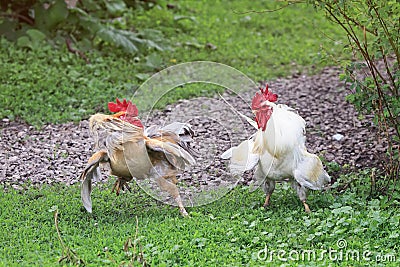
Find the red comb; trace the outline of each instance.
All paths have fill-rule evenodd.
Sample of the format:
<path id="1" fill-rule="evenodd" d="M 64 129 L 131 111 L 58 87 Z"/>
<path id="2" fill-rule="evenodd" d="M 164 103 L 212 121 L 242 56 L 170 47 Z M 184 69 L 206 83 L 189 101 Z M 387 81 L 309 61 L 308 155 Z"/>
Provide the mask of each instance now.
<path id="1" fill-rule="evenodd" d="M 136 106 L 130 101 L 128 101 L 124 98 L 122 102 L 117 98 L 116 99 L 116 103 L 112 102 L 110 102 L 108 103 L 108 107 L 109 111 L 114 113 L 122 111 L 126 111 L 126 113 L 130 115 L 135 117 L 138 116 L 138 110 Z"/>
<path id="2" fill-rule="evenodd" d="M 109 111 L 115 113 L 123 111 L 124 113 L 118 117 L 122 120 L 130 123 L 141 128 L 144 128 L 143 124 L 141 123 L 140 119 L 137 118 L 138 114 L 138 110 L 136 106 L 130 101 L 128 101 L 124 98 L 122 102 L 117 98 L 116 99 L 116 103 L 112 102 L 108 102 L 108 107 Z"/>
<path id="3" fill-rule="evenodd" d="M 265 98 L 267 100 L 270 102 L 276 102 L 278 98 L 277 94 L 274 94 L 268 90 L 268 85 L 267 83 L 265 89 L 260 88 L 260 90 L 262 94 Z"/>
<path id="4" fill-rule="evenodd" d="M 278 98 L 277 94 L 274 94 L 268 90 L 268 83 L 265 88 L 265 89 L 260 88 L 261 93 L 259 92 L 257 92 L 253 98 L 252 103 L 252 108 L 253 110 L 257 110 L 261 108 L 261 107 L 265 101 L 274 102 L 276 102 Z"/>

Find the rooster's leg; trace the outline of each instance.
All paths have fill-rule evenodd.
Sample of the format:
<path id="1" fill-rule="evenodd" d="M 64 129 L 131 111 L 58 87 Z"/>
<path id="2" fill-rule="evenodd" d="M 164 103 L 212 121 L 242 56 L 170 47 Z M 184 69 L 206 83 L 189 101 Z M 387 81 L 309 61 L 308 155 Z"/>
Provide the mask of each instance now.
<path id="1" fill-rule="evenodd" d="M 308 213 L 312 212 L 311 211 L 308 205 L 305 200 L 303 201 L 302 201 L 305 208 L 305 212 Z"/>
<path id="2" fill-rule="evenodd" d="M 310 213 L 311 211 L 307 203 L 306 202 L 307 193 L 307 189 L 299 184 L 297 181 L 293 181 L 292 183 L 292 187 L 295 191 L 296 190 L 298 196 L 301 202 L 303 203 L 305 210 L 306 213 Z"/>
<path id="3" fill-rule="evenodd" d="M 266 179 L 262 186 L 263 190 L 266 194 L 266 196 L 264 204 L 264 208 L 268 207 L 270 204 L 270 198 L 275 188 L 275 181 L 269 180 Z"/>
<path id="4" fill-rule="evenodd" d="M 271 194 L 267 194 L 265 200 L 263 207 L 264 205 L 264 207 L 268 207 L 270 203 L 270 198 Z"/>
<path id="5" fill-rule="evenodd" d="M 117 178 L 116 182 L 115 182 L 111 192 L 114 193 L 115 190 L 117 196 L 119 196 L 120 186 L 121 181 L 120 178 Z"/>
<path id="6" fill-rule="evenodd" d="M 185 217 L 189 216 L 189 215 L 184 207 L 184 206 L 181 199 L 180 195 L 179 195 L 175 198 L 174 198 L 178 205 L 179 209 L 180 212 L 183 217 Z"/>
<path id="7" fill-rule="evenodd" d="M 130 192 L 132 192 L 131 189 L 128 184 L 126 180 L 122 178 L 118 177 L 117 180 L 114 185 L 112 189 L 112 194 L 115 190 L 116 191 L 116 195 L 119 196 L 121 188 L 123 191 L 125 188 Z"/>
<path id="8" fill-rule="evenodd" d="M 157 181 L 161 189 L 167 192 L 173 197 L 177 204 L 179 208 L 180 212 L 184 217 L 188 216 L 188 214 L 183 204 L 177 187 L 174 182 L 178 181 L 177 180 L 175 176 L 162 176 L 164 177 L 159 177 Z"/>
<path id="9" fill-rule="evenodd" d="M 123 190 L 127 189 L 131 194 L 132 192 L 132 191 L 127 181 L 124 180 L 124 182 L 122 186 Z"/>

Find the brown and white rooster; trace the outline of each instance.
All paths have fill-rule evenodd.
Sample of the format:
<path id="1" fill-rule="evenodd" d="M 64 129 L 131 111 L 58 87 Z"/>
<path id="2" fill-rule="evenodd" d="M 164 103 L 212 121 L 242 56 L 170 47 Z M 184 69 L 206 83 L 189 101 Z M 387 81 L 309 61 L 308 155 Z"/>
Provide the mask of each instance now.
<path id="1" fill-rule="evenodd" d="M 276 181 L 282 181 L 289 179 L 293 188 L 297 193 L 304 206 L 306 212 L 310 212 L 310 209 L 306 202 L 307 189 L 318 190 L 322 189 L 324 185 L 330 182 L 330 177 L 324 169 L 321 161 L 317 155 L 307 152 L 305 144 L 305 120 L 292 109 L 285 105 L 272 103 L 277 101 L 277 95 L 268 91 L 268 86 L 255 94 L 252 101 L 252 110 L 255 115 L 255 121 L 241 114 L 249 123 L 257 129 L 256 133 L 236 147 L 232 147 L 220 156 L 224 159 L 230 159 L 230 170 L 233 175 L 241 175 L 246 171 L 256 168 L 254 176 L 257 186 L 261 185 L 266 195 L 264 207 L 268 206 L 270 201 L 270 197 L 274 190 Z"/>
<path id="2" fill-rule="evenodd" d="M 81 175 L 81 196 L 83 204 L 88 212 L 92 212 L 91 192 L 92 188 L 92 181 L 101 178 L 99 163 L 109 163 L 112 174 L 118 177 L 112 191 L 116 190 L 116 194 L 119 195 L 120 189 L 125 187 L 129 189 L 127 183 L 133 179 L 155 179 L 162 190 L 168 192 L 175 200 L 183 217 L 188 215 L 184 207 L 176 184 L 177 182 L 176 176 L 178 172 L 184 170 L 186 165 L 194 164 L 193 151 L 189 146 L 192 140 L 193 132 L 188 124 L 174 122 L 162 128 L 154 126 L 150 127 L 145 130 L 141 122 L 138 118 L 138 111 L 135 105 L 125 99 L 121 102 L 118 98 L 116 103 L 110 102 L 108 106 L 110 111 L 118 113 L 112 115 L 96 114 L 90 117 L 90 132 L 93 134 L 98 151 L 91 156 L 86 167 Z"/>

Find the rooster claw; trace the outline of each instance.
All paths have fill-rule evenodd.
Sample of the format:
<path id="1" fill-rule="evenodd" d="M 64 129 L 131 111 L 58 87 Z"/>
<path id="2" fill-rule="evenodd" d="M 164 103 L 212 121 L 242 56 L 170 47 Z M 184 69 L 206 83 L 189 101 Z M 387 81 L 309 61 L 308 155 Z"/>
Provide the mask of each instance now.
<path id="1" fill-rule="evenodd" d="M 311 214 L 311 211 L 308 205 L 305 201 L 303 201 L 304 209 L 305 207 L 305 212 L 309 214 L 310 212 Z"/>
<path id="2" fill-rule="evenodd" d="M 190 217 L 186 210 L 184 209 L 186 208 L 180 208 L 180 212 L 183 217 Z"/>
<path id="3" fill-rule="evenodd" d="M 130 187 L 126 181 L 120 178 L 118 178 L 113 187 L 111 192 L 114 193 L 112 192 L 116 191 L 116 195 L 119 196 L 121 188 L 123 190 L 127 189 L 130 193 L 132 192 Z"/>
<path id="4" fill-rule="evenodd" d="M 132 192 L 132 191 L 130 187 L 126 181 L 123 185 L 123 190 L 127 189 L 131 194 Z"/>
<path id="5" fill-rule="evenodd" d="M 264 202 L 263 206 L 266 210 L 270 205 L 270 196 L 271 196 L 269 193 L 267 196 L 266 194 L 265 202 Z"/>

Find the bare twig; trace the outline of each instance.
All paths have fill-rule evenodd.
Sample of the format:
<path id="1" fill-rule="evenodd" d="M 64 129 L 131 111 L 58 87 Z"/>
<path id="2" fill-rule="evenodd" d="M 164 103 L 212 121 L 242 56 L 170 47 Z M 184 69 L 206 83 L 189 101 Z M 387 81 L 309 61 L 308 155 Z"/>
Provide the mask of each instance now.
<path id="1" fill-rule="evenodd" d="M 14 19 L 18 19 L 32 26 L 34 25 L 34 20 L 32 18 L 22 15 L 18 13 L 14 13 L 0 12 L 0 16 L 5 17 L 9 17 Z"/>
<path id="2" fill-rule="evenodd" d="M 366 28 L 363 24 L 348 16 L 347 15 L 345 11 L 340 8 L 338 8 L 338 10 L 343 17 L 348 21 L 350 21 L 360 28 L 361 29 L 365 28 L 366 31 L 376 36 L 377 34 L 378 33 L 374 30 L 370 30 L 372 29 Z M 325 4 L 325 9 L 333 10 L 334 8 L 330 4 L 326 3 Z"/>
<path id="3" fill-rule="evenodd" d="M 57 261 L 60 263 L 65 260 L 69 263 L 77 264 L 77 265 L 81 264 L 85 264 L 83 260 L 72 250 L 67 246 L 65 244 L 62 239 L 60 231 L 58 225 L 58 209 L 55 209 L 54 214 L 54 220 L 57 233 L 59 241 L 61 245 L 62 249 L 62 255 L 60 259 Z"/>
<path id="4" fill-rule="evenodd" d="M 68 51 L 70 51 L 70 52 L 78 55 L 83 59 L 84 59 L 87 64 L 90 64 L 90 60 L 88 58 L 83 52 L 73 48 L 72 46 L 72 42 L 70 38 L 66 38 L 66 43 Z"/>
<path id="5" fill-rule="evenodd" d="M 138 219 L 136 215 L 136 221 L 135 234 L 133 240 L 129 237 L 127 241 L 125 242 L 124 247 L 124 251 L 129 253 L 129 249 L 132 248 L 132 255 L 130 260 L 129 263 L 133 266 L 135 262 L 137 262 L 141 263 L 143 267 L 149 266 L 144 257 L 143 250 L 140 241 L 138 237 Z M 139 252 L 136 251 L 138 250 Z"/>
<path id="6" fill-rule="evenodd" d="M 346 192 L 345 191 L 349 188 L 351 188 L 351 184 L 355 181 L 355 178 L 352 178 L 351 180 L 346 183 L 341 187 L 336 190 L 340 193 Z"/>
<path id="7" fill-rule="evenodd" d="M 386 24 L 380 15 L 375 5 L 369 0 L 367 0 L 367 3 L 371 6 L 375 13 L 384 31 L 387 38 L 395 54 L 397 59 L 397 62 L 400 66 L 400 53 L 398 49 L 398 45 L 395 44 L 393 39 L 392 38 L 390 33 L 389 32 Z"/>
<path id="8" fill-rule="evenodd" d="M 289 6 L 294 4 L 305 3 L 307 3 L 304 1 L 290 1 L 285 5 L 275 9 L 269 10 L 268 9 L 260 11 L 254 10 L 250 10 L 242 12 L 239 12 L 235 10 L 232 11 L 236 14 L 237 14 L 241 15 L 253 13 L 257 14 L 264 13 L 269 13 L 278 11 L 288 7 Z"/>
<path id="9" fill-rule="evenodd" d="M 381 52 L 382 53 L 385 66 L 387 75 L 389 76 L 391 85 L 390 89 L 392 93 L 398 97 L 400 96 L 399 93 L 400 93 L 398 89 L 396 89 L 395 80 L 393 76 L 391 71 L 390 70 L 386 54 L 385 53 L 383 46 L 381 44 L 380 48 Z"/>

